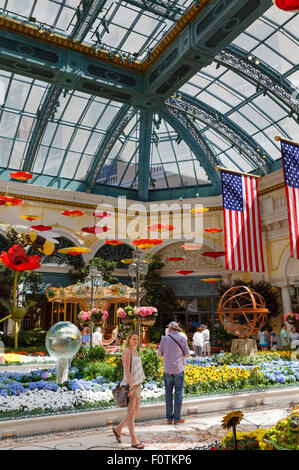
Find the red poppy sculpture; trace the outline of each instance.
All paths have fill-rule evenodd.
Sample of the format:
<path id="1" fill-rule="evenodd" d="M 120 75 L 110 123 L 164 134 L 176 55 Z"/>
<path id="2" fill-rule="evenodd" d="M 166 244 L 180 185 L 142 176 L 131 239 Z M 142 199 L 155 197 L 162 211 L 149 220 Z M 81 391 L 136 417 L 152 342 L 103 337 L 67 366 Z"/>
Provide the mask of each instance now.
<path id="1" fill-rule="evenodd" d="M 32 302 L 26 306 L 18 306 L 17 299 L 17 291 L 18 275 L 20 271 L 34 270 L 40 267 L 40 257 L 37 255 L 28 256 L 24 248 L 17 244 L 15 244 L 6 252 L 2 252 L 0 259 L 8 268 L 14 271 L 12 303 L 11 304 L 2 300 L 1 303 L 6 306 L 7 310 L 9 311 L 9 315 L 1 319 L 0 322 L 10 318 L 15 322 L 15 330 L 14 347 L 18 348 L 18 338 L 21 322 L 24 317 L 32 306 L 37 303 Z"/>
<path id="2" fill-rule="evenodd" d="M 16 171 L 18 172 L 10 173 L 9 172 L 9 176 L 14 179 L 16 179 L 20 181 L 26 181 L 33 178 L 33 174 L 29 173 L 30 172 L 20 171 Z"/>
<path id="3" fill-rule="evenodd" d="M 2 261 L 7 267 L 16 271 L 34 270 L 40 267 L 40 259 L 41 259 L 38 255 L 28 256 L 24 248 L 16 244 L 9 249 L 8 252 L 2 252 L 1 257 L 0 257 Z"/>
<path id="4" fill-rule="evenodd" d="M 299 10 L 299 0 L 272 0 L 276 7 L 282 10 L 290 12 L 298 12 Z"/>

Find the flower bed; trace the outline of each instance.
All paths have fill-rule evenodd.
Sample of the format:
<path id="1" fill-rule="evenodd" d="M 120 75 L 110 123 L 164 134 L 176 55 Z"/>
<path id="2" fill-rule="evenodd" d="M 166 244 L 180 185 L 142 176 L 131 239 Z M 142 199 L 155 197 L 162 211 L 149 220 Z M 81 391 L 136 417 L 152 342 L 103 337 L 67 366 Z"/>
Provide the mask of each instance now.
<path id="1" fill-rule="evenodd" d="M 42 364 L 55 363 L 56 359 L 50 356 L 45 355 L 45 353 L 32 353 L 17 352 L 11 353 L 0 354 L 0 365 L 14 364 L 18 365 L 25 364 Z"/>
<path id="2" fill-rule="evenodd" d="M 120 367 L 120 356 L 118 350 L 114 355 L 106 356 L 104 360 L 91 361 L 86 358 L 80 358 L 73 361 L 69 371 L 69 380 L 62 385 L 55 384 L 55 369 L 37 370 L 26 373 L 12 372 L 0 372 L 0 411 L 3 420 L 10 413 L 45 411 L 56 411 L 80 409 L 85 406 L 100 407 L 115 406 L 112 394 L 112 390 L 116 385 Z M 244 390 L 264 389 L 285 386 L 299 383 L 299 373 L 298 362 L 290 360 L 290 354 L 268 353 L 268 356 L 261 354 L 255 357 L 256 364 L 232 362 L 232 356 L 223 354 L 202 358 L 190 358 L 186 360 L 185 383 L 185 394 L 188 398 L 218 393 L 234 393 Z M 147 380 L 144 384 L 141 396 L 142 400 L 164 400 L 163 369 L 163 361 L 157 357 L 155 345 L 150 345 L 142 348 L 141 355 Z M 49 359 L 42 355 L 41 360 Z"/>

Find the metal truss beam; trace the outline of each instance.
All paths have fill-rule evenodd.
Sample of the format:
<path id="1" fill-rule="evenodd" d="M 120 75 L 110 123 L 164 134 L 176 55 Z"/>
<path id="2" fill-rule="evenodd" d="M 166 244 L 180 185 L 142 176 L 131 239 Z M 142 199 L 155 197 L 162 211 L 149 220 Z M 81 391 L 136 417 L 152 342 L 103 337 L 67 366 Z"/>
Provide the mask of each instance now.
<path id="1" fill-rule="evenodd" d="M 298 116 L 299 114 L 299 102 L 297 98 L 297 94 L 291 84 L 279 74 L 261 61 L 257 67 L 247 59 L 250 54 L 245 51 L 235 46 L 230 45 L 225 50 L 221 51 L 216 55 L 214 60 L 219 64 L 224 66 L 232 70 L 245 78 L 253 81 L 262 88 L 277 98 Z"/>
<path id="2" fill-rule="evenodd" d="M 140 127 L 139 152 L 138 175 L 138 199 L 142 201 L 147 201 L 149 194 L 150 161 L 151 143 L 152 132 L 153 116 L 153 112 L 142 108 L 140 110 Z"/>
<path id="3" fill-rule="evenodd" d="M 173 0 L 172 4 L 166 4 L 158 0 L 152 1 L 154 0 L 126 0 L 126 3 L 131 4 L 129 5 L 135 6 L 141 9 L 155 14 L 158 16 L 175 21 L 179 20 L 184 10 L 174 4 L 178 2 Z"/>
<path id="4" fill-rule="evenodd" d="M 137 112 L 137 109 L 134 108 L 127 105 L 124 105 L 119 111 L 107 130 L 107 131 L 97 150 L 91 166 L 86 177 L 87 189 L 88 192 L 91 192 L 96 184 L 102 169 L 105 163 L 108 158 L 111 151 L 117 140 L 129 122 Z"/>
<path id="5" fill-rule="evenodd" d="M 212 150 L 204 138 L 200 134 L 189 118 L 181 110 L 167 106 L 162 106 L 159 111 L 159 115 L 170 124 L 173 128 L 183 139 L 198 160 L 205 171 L 211 183 L 217 191 L 221 191 L 220 177 L 215 167 L 219 164 Z"/>
<path id="6" fill-rule="evenodd" d="M 40 111 L 34 128 L 32 133 L 32 137 L 23 163 L 23 167 L 24 171 L 31 171 L 33 167 L 35 159 L 45 131 L 51 116 L 62 92 L 63 88 L 54 84 L 50 88 Z M 78 20 L 70 36 L 74 40 L 82 42 L 89 31 L 91 26 L 96 19 L 98 15 L 102 10 L 107 0 L 82 0 L 83 9 L 78 11 Z"/>
<path id="7" fill-rule="evenodd" d="M 151 68 L 146 76 L 146 95 L 151 98 L 151 106 L 155 106 L 164 99 L 180 88 L 184 83 L 203 68 L 211 63 L 216 55 L 269 8 L 273 4 L 271 0 L 214 0 L 185 28 Z"/>
<path id="8" fill-rule="evenodd" d="M 206 104 L 186 94 L 182 93 L 181 94 L 182 99 L 170 98 L 165 103 L 168 107 L 178 109 L 187 114 L 192 118 L 198 119 L 198 120 L 211 127 L 230 141 L 235 146 L 246 155 L 251 162 L 260 169 L 263 174 L 268 173 L 274 160 L 270 158 L 260 145 L 238 126 L 226 117 Z M 266 158 L 265 158 L 261 155 L 266 155 Z"/>

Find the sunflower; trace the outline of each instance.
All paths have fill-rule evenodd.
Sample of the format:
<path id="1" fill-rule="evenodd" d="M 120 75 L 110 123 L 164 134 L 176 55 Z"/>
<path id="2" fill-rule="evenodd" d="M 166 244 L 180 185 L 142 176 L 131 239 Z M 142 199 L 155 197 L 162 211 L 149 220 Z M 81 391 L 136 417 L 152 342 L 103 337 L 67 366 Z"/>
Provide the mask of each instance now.
<path id="1" fill-rule="evenodd" d="M 223 417 L 222 424 L 222 428 L 226 429 L 230 429 L 233 425 L 234 426 L 238 425 L 241 421 L 244 415 L 241 411 L 234 411 L 236 410 L 232 411 L 225 416 Z"/>

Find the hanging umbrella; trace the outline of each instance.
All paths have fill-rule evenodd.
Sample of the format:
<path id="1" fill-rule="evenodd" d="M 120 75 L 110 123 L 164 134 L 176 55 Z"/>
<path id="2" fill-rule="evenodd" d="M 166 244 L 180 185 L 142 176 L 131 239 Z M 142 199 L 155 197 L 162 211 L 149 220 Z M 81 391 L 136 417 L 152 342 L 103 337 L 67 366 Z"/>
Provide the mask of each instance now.
<path id="1" fill-rule="evenodd" d="M 190 274 L 194 272 L 193 270 L 180 270 L 176 271 L 176 273 L 181 274 L 185 276 Z"/>
<path id="2" fill-rule="evenodd" d="M 162 232 L 172 231 L 174 228 L 174 226 L 173 225 L 161 224 L 156 224 L 158 225 L 153 225 L 148 227 L 149 232 L 150 231 L 159 232 L 161 233 Z"/>
<path id="3" fill-rule="evenodd" d="M 223 231 L 223 229 L 221 228 L 208 228 L 203 230 L 206 232 L 209 233 L 219 233 Z"/>
<path id="4" fill-rule="evenodd" d="M 33 178 L 33 175 L 31 173 L 22 171 L 16 171 L 18 172 L 10 173 L 9 172 L 9 176 L 14 179 L 16 179 L 20 181 L 26 181 Z"/>
<path id="5" fill-rule="evenodd" d="M 23 201 L 21 199 L 13 197 L 5 196 L 0 196 L 0 203 L 1 205 L 12 206 L 22 205 L 23 203 Z"/>
<path id="6" fill-rule="evenodd" d="M 221 251 L 217 252 L 205 252 L 200 254 L 203 256 L 210 257 L 215 259 L 219 257 L 221 257 L 225 255 L 225 252 Z"/>
<path id="7" fill-rule="evenodd" d="M 105 240 L 104 243 L 112 246 L 115 246 L 123 244 L 123 242 L 118 240 Z"/>
<path id="8" fill-rule="evenodd" d="M 212 284 L 221 280 L 221 278 L 206 278 L 204 279 L 200 279 L 201 281 L 206 282 Z"/>
<path id="9" fill-rule="evenodd" d="M 187 244 L 189 245 L 184 245 L 180 247 L 184 249 L 184 250 L 191 251 L 199 250 L 203 247 L 202 246 L 201 244 Z"/>
<path id="10" fill-rule="evenodd" d="M 94 234 L 106 232 L 109 230 L 111 230 L 109 227 L 105 226 L 103 227 L 93 226 L 91 227 L 84 227 L 80 230 L 87 233 L 90 233 Z"/>
<path id="11" fill-rule="evenodd" d="M 40 219 L 40 216 L 34 215 L 21 215 L 23 216 L 19 216 L 23 219 L 31 221 Z"/>
<path id="12" fill-rule="evenodd" d="M 59 253 L 68 254 L 75 256 L 79 255 L 80 254 L 90 252 L 90 248 L 74 246 L 74 247 L 63 248 L 58 250 Z"/>
<path id="13" fill-rule="evenodd" d="M 272 0 L 276 7 L 282 10 L 290 12 L 299 12 L 299 0 Z"/>
<path id="14" fill-rule="evenodd" d="M 210 210 L 207 208 L 194 208 L 189 211 L 194 214 L 199 214 L 208 212 Z"/>
<path id="15" fill-rule="evenodd" d="M 76 217 L 84 215 L 84 212 L 79 210 L 66 210 L 62 212 L 62 216 L 63 215 L 71 217 Z"/>
<path id="16" fill-rule="evenodd" d="M 39 231 L 48 231 L 52 230 L 52 226 L 50 226 L 39 224 L 41 225 L 33 225 L 32 224 L 31 229 Z"/>
<path id="17" fill-rule="evenodd" d="M 93 212 L 93 216 L 96 217 L 100 218 L 109 217 L 111 216 L 111 213 L 105 212 L 107 211 L 99 212 L 95 211 L 97 212 Z"/>

